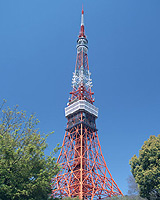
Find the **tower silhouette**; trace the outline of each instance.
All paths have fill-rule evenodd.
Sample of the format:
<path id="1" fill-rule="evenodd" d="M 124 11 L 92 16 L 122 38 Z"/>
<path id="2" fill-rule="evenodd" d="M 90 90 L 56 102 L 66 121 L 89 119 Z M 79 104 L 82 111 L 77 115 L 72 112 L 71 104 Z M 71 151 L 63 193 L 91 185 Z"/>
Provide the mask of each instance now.
<path id="1" fill-rule="evenodd" d="M 92 96 L 94 94 L 91 90 L 92 85 L 91 74 L 89 71 L 88 58 L 87 54 L 88 50 L 88 41 L 85 34 L 84 29 L 84 12 L 82 8 L 81 24 L 81 28 L 79 36 L 77 42 L 77 57 L 76 62 L 75 71 L 73 75 L 72 83 L 73 89 L 71 93 L 71 97 L 65 109 L 65 116 L 68 120 L 65 134 L 61 150 L 59 157 L 57 161 L 61 166 L 61 170 L 57 176 L 53 180 L 53 185 L 52 196 L 62 198 L 66 196 L 74 197 L 79 196 L 80 199 L 101 199 L 112 196 L 123 195 L 122 193 L 113 179 L 111 174 L 108 169 L 102 153 L 97 131 L 96 125 L 95 121 L 98 116 L 98 109 L 93 104 L 94 100 Z"/>

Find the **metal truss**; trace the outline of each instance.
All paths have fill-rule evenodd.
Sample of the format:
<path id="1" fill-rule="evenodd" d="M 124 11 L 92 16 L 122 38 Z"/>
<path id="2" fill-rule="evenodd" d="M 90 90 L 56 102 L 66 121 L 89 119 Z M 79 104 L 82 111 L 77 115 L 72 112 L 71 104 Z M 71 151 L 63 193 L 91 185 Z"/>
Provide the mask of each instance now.
<path id="1" fill-rule="evenodd" d="M 80 199 L 92 199 L 101 199 L 105 198 L 119 195 L 123 195 L 114 180 L 106 165 L 106 163 L 102 154 L 101 148 L 96 127 L 95 121 L 98 116 L 98 110 L 93 104 L 94 100 L 92 96 L 93 92 L 91 91 L 92 83 L 90 76 L 87 53 L 88 49 L 88 41 L 84 33 L 84 21 L 83 16 L 84 12 L 82 9 L 82 14 L 81 29 L 79 37 L 77 41 L 77 57 L 75 70 L 72 81 L 73 89 L 71 93 L 71 98 L 69 101 L 68 106 L 65 110 L 65 115 L 68 120 L 66 131 L 64 138 L 63 143 L 59 157 L 57 161 L 61 166 L 61 170 L 57 176 L 52 180 L 52 196 L 60 198 L 67 197 L 74 197 L 79 196 Z"/>
<path id="2" fill-rule="evenodd" d="M 62 198 L 66 196 L 74 197 L 78 196 L 82 199 L 101 199 L 112 196 L 123 195 L 112 177 L 112 176 L 107 167 L 102 153 L 97 131 L 93 131 L 93 129 L 83 124 L 83 113 L 81 113 L 81 122 L 76 126 L 66 131 L 61 151 L 57 162 L 60 163 L 62 168 L 60 172 L 53 181 L 53 196 L 56 197 Z"/>

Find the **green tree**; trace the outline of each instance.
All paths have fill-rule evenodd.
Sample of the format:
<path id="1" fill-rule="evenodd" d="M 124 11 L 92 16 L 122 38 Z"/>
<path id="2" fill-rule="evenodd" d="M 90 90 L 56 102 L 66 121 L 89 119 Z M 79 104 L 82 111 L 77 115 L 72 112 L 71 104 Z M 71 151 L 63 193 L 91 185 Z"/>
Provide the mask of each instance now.
<path id="1" fill-rule="evenodd" d="M 51 152 L 50 156 L 45 156 L 44 151 L 47 147 L 46 139 L 50 134 L 42 136 L 36 126 L 39 122 L 34 115 L 27 117 L 25 111 L 18 111 L 17 106 L 12 109 L 8 108 L 1 110 L 0 127 L 0 200 L 47 200 L 48 196 L 51 192 L 51 179 L 59 172 L 59 167 L 54 156 L 55 152 L 58 150 L 58 146 Z"/>
<path id="2" fill-rule="evenodd" d="M 128 195 L 131 196 L 137 196 L 139 194 L 138 185 L 135 181 L 134 177 L 132 176 L 134 175 L 130 175 L 127 180 L 128 182 Z"/>
<path id="3" fill-rule="evenodd" d="M 138 196 L 126 196 L 128 195 L 120 197 L 115 197 L 107 198 L 104 200 L 145 200 L 145 199 Z"/>
<path id="4" fill-rule="evenodd" d="M 149 200 L 156 199 L 160 199 L 160 135 L 156 136 L 151 136 L 148 140 L 144 142 L 144 144 L 139 152 L 139 158 L 135 155 L 131 158 L 130 163 L 131 167 L 131 171 L 135 179 L 135 180 L 138 184 L 140 195 L 141 197 L 145 197 Z"/>
<path id="5" fill-rule="evenodd" d="M 64 200 L 80 200 L 78 196 L 76 197 L 72 198 L 70 197 L 66 197 L 62 199 Z"/>

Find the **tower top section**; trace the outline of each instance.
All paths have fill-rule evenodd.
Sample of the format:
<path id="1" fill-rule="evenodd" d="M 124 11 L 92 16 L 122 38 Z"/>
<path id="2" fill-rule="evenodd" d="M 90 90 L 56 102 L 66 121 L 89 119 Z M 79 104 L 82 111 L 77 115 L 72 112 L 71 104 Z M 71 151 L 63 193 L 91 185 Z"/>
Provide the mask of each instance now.
<path id="1" fill-rule="evenodd" d="M 83 6 L 82 4 L 82 8 L 81 21 L 81 27 L 80 31 L 79 38 L 81 37 L 85 37 L 86 38 L 84 30 L 84 13 Z"/>
<path id="2" fill-rule="evenodd" d="M 91 74 L 89 71 L 88 57 L 87 52 L 88 54 L 88 41 L 85 34 L 84 27 L 84 11 L 82 6 L 81 21 L 81 26 L 79 35 L 77 41 L 77 57 L 76 61 L 75 72 L 73 73 L 72 84 L 73 89 L 71 93 L 70 94 L 72 95 L 70 100 L 69 103 L 70 104 L 76 101 L 77 100 L 85 100 L 90 103 L 93 104 L 94 100 L 92 97 L 93 93 L 91 91 L 92 83 L 92 79 L 90 78 Z"/>

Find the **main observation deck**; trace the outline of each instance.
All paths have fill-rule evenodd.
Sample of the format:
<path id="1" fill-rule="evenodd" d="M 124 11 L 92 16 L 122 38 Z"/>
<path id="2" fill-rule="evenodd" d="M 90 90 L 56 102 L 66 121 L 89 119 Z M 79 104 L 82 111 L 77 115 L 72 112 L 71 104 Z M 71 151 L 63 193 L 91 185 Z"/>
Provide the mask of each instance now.
<path id="1" fill-rule="evenodd" d="M 97 118 L 98 116 L 98 108 L 97 108 L 93 105 L 85 100 L 77 100 L 77 101 L 69 105 L 67 105 L 69 106 L 65 108 L 65 117 L 67 117 L 72 114 L 77 112 L 78 111 L 85 111 L 93 115 Z"/>

